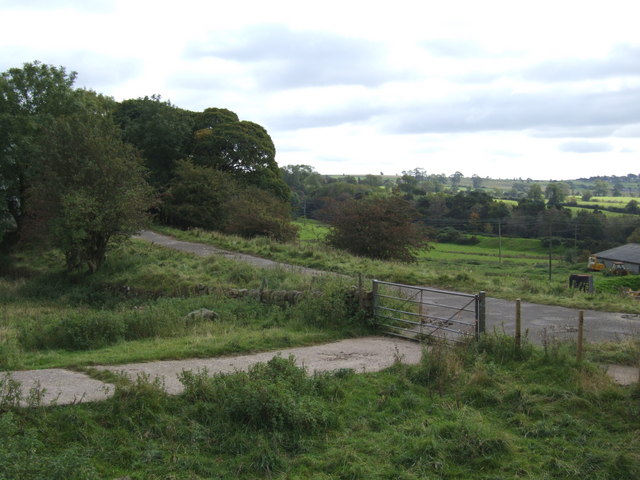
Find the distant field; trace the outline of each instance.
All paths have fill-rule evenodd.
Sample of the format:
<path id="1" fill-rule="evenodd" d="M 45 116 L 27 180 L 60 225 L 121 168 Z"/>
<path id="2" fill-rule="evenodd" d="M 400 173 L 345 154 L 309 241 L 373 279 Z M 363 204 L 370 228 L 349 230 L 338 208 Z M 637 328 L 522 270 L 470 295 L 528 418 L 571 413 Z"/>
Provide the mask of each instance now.
<path id="1" fill-rule="evenodd" d="M 614 212 L 602 209 L 599 210 L 604 216 L 609 217 L 620 217 L 630 215 L 632 215 L 628 213 L 616 212 Z M 582 210 L 586 210 L 590 212 L 594 212 L 593 211 L 592 209 L 588 209 L 578 206 L 580 207 L 564 207 L 569 209 L 572 213 L 574 215 L 578 212 Z M 604 208 L 604 207 L 600 205 L 599 207 Z"/>
<path id="2" fill-rule="evenodd" d="M 638 197 L 593 197 L 588 201 L 583 201 L 578 197 L 569 197 L 575 200 L 579 205 L 590 206 L 596 206 L 624 208 L 629 202 L 629 201 L 634 200 L 638 201 Z"/>

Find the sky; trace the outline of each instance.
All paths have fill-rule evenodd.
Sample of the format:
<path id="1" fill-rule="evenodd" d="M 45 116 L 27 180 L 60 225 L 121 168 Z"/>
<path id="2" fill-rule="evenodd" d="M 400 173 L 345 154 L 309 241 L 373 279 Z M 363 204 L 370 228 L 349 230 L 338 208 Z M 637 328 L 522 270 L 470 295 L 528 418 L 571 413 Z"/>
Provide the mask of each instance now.
<path id="1" fill-rule="evenodd" d="M 323 174 L 394 175 L 417 167 L 436 174 L 543 180 L 640 173 L 640 32 L 637 0 L 504 0 L 284 1 L 266 0 L 0 0 L 0 72 L 36 60 L 78 72 L 76 86 L 91 89 L 120 101 L 157 94 L 178 107 L 198 112 L 210 107 L 226 108 L 266 128 L 274 141 L 278 165 L 306 164 Z"/>

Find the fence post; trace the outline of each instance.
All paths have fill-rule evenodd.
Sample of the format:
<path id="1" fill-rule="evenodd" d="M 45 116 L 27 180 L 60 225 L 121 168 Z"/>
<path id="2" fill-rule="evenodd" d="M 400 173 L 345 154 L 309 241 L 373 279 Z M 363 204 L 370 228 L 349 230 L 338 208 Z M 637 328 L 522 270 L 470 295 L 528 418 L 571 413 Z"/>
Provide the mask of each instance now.
<path id="1" fill-rule="evenodd" d="M 577 351 L 577 362 L 580 363 L 582 362 L 583 352 L 583 333 L 584 315 L 584 311 L 580 310 L 579 313 L 578 328 Z"/>
<path id="2" fill-rule="evenodd" d="M 378 284 L 376 280 L 372 280 L 372 286 L 373 306 L 373 315 L 375 318 L 376 312 L 377 314 L 378 300 Z"/>
<path id="3" fill-rule="evenodd" d="M 480 291 L 478 295 L 477 313 L 478 329 L 478 335 L 485 333 L 486 325 L 486 295 L 485 291 Z"/>
<path id="4" fill-rule="evenodd" d="M 516 306 L 515 329 L 515 346 L 517 350 L 521 350 L 521 299 L 517 298 L 516 301 Z"/>

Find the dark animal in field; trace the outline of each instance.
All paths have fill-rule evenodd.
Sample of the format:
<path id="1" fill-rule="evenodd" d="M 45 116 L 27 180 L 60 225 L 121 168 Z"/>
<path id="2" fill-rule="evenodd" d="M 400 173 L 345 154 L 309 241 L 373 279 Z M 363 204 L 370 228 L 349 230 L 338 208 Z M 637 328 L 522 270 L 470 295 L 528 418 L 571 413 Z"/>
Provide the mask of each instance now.
<path id="1" fill-rule="evenodd" d="M 591 275 L 572 274 L 569 278 L 569 288 L 576 288 L 582 291 L 586 291 L 589 287 Z"/>

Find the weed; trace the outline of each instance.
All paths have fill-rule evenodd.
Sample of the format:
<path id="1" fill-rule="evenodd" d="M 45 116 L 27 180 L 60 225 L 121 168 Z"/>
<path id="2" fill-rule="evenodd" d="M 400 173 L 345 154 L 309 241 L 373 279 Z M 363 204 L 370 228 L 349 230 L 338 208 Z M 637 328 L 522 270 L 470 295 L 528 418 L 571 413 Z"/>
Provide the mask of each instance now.
<path id="1" fill-rule="evenodd" d="M 443 343 L 438 343 L 423 350 L 419 365 L 413 371 L 409 376 L 410 380 L 417 384 L 427 386 L 434 386 L 441 395 L 445 387 L 450 387 L 452 382 L 457 378 L 461 371 L 462 367 L 462 361 L 457 351 Z"/>

